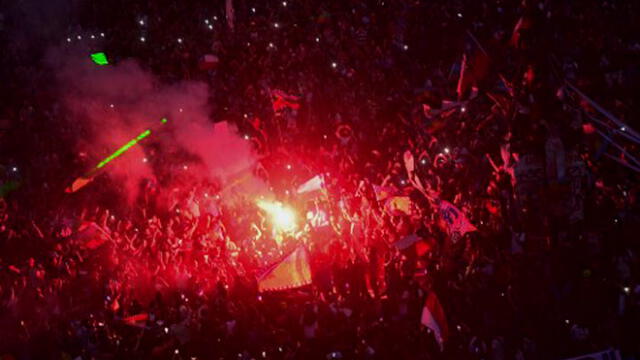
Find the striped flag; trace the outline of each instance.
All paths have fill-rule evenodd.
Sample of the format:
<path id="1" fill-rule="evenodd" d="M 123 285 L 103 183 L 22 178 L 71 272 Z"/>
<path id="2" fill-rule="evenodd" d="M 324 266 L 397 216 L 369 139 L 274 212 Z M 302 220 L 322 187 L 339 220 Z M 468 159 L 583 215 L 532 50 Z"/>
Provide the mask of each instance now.
<path id="1" fill-rule="evenodd" d="M 436 339 L 442 351 L 444 347 L 444 343 L 448 337 L 448 326 L 444 312 L 444 311 L 435 293 L 432 291 L 428 295 L 424 305 L 421 317 L 421 324 L 432 330 Z"/>
<path id="2" fill-rule="evenodd" d="M 258 278 L 258 288 L 260 292 L 269 291 L 285 290 L 312 284 L 311 272 L 308 252 L 304 246 L 300 246 L 284 258 L 271 266 Z"/>

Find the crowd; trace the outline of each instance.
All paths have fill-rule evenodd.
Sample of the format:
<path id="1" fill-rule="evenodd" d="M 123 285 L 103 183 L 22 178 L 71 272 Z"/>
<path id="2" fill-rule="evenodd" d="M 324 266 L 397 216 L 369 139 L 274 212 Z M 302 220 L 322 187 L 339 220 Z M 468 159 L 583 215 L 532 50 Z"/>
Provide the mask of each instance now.
<path id="1" fill-rule="evenodd" d="M 0 356 L 6 359 L 493 359 L 562 359 L 611 348 L 620 349 L 623 359 L 640 359 L 640 290 L 637 234 L 639 229 L 637 142 L 603 126 L 611 120 L 569 85 L 575 85 L 631 128 L 636 128 L 639 56 L 638 3 L 599 0 L 571 1 L 323 1 L 310 0 L 271 2 L 233 1 L 233 27 L 222 2 L 157 0 L 69 3 L 67 33 L 50 33 L 36 42 L 12 35 L 28 5 L 15 4 L 0 16 L 0 41 L 3 83 L 0 119 Z M 210 85 L 212 118 L 229 120 L 254 143 L 263 177 L 283 203 L 295 204 L 300 219 L 296 231 L 275 233 L 269 220 L 250 197 L 222 202 L 223 183 L 179 180 L 166 199 L 160 185 L 146 182 L 133 205 L 123 201 L 122 187 L 105 174 L 74 195 L 63 193 L 71 175 L 84 170 L 71 144 L 79 131 L 60 119 L 69 115 L 45 84 L 50 75 L 42 62 L 44 42 L 79 42 L 90 33 L 103 38 L 102 49 L 120 59 L 134 57 L 165 82 L 193 79 Z M 301 243 L 310 252 L 313 285 L 279 292 L 258 292 L 255 278 Z M 450 333 L 442 346 L 420 319 L 426 295 L 436 292 L 446 315 Z M 478 231 L 453 233 L 438 209 L 438 199 L 447 200 L 463 212 Z M 380 188 L 410 197 L 411 207 L 407 211 L 390 210 L 381 199 Z M 312 194 L 296 195 L 298 185 L 318 174 L 324 174 L 324 190 Z M 294 103 L 275 111 L 273 90 L 295 95 Z M 215 54 L 221 62 L 205 70 L 197 65 L 204 54 Z M 406 173 L 405 152 L 415 158 L 415 178 Z M 395 244 L 413 233 L 421 240 L 405 249 Z"/>

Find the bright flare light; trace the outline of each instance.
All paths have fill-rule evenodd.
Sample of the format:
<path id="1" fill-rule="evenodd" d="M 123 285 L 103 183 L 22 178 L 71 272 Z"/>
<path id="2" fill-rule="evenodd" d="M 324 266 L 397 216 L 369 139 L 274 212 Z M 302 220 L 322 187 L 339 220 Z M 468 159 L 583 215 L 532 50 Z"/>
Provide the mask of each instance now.
<path id="1" fill-rule="evenodd" d="M 266 212 L 270 216 L 274 226 L 277 230 L 282 231 L 291 231 L 295 230 L 296 226 L 296 218 L 295 214 L 291 208 L 283 206 L 283 204 L 279 202 L 272 202 L 268 201 L 258 200 L 257 202 L 257 206 Z"/>

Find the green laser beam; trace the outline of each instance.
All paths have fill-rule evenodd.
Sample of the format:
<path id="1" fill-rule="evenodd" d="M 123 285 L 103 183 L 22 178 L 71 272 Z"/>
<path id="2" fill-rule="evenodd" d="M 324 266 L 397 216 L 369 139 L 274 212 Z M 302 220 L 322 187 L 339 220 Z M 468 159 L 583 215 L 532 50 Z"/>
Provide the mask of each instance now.
<path id="1" fill-rule="evenodd" d="M 90 55 L 92 60 L 98 65 L 108 65 L 108 62 L 106 54 L 103 52 L 98 52 Z"/>
<path id="2" fill-rule="evenodd" d="M 103 160 L 97 165 L 95 169 L 99 169 L 103 167 L 108 163 L 121 155 L 133 146 L 143 139 L 147 137 L 151 134 L 151 129 L 147 129 L 136 137 L 117 150 L 112 154 Z M 162 118 L 160 123 L 164 124 L 168 121 L 166 118 Z"/>
<path id="3" fill-rule="evenodd" d="M 103 167 L 108 163 L 114 159 L 118 157 L 123 153 L 136 144 L 141 140 L 145 138 L 151 134 L 151 130 L 147 129 L 135 138 L 131 140 L 112 154 L 100 162 L 96 167 L 97 170 Z"/>

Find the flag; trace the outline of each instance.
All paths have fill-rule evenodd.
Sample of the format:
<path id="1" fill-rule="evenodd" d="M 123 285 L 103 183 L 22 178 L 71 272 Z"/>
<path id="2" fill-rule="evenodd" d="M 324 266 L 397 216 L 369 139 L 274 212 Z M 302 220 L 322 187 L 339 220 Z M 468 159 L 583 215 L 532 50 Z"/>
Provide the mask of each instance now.
<path id="1" fill-rule="evenodd" d="M 315 176 L 298 187 L 297 192 L 299 194 L 321 190 L 325 188 L 324 178 L 323 175 L 317 175 Z"/>
<path id="2" fill-rule="evenodd" d="M 229 29 L 233 31 L 234 29 L 234 13 L 233 0 L 226 0 L 225 3 L 225 11 L 227 22 Z"/>
<path id="3" fill-rule="evenodd" d="M 95 64 L 100 65 L 108 65 L 108 60 L 106 54 L 103 52 L 98 52 L 90 55 L 91 58 Z"/>
<path id="4" fill-rule="evenodd" d="M 452 204 L 444 200 L 439 200 L 438 207 L 439 213 L 444 222 L 446 223 L 450 234 L 458 234 L 462 236 L 468 232 L 472 232 L 478 229 L 472 224 L 470 222 L 462 212 Z"/>
<path id="5" fill-rule="evenodd" d="M 258 288 L 260 292 L 267 291 L 271 291 L 284 290 L 308 285 L 312 283 L 308 252 L 303 246 L 299 246 L 292 252 L 284 258 L 271 266 L 258 278 Z"/>
<path id="6" fill-rule="evenodd" d="M 210 70 L 216 68 L 219 63 L 219 59 L 218 56 L 211 54 L 207 54 L 202 57 L 201 57 L 199 61 L 198 66 L 200 70 Z"/>
<path id="7" fill-rule="evenodd" d="M 72 184 L 65 189 L 66 194 L 67 193 L 73 193 L 85 186 L 93 180 L 93 178 L 87 178 L 83 176 L 81 176 L 76 179 Z"/>
<path id="8" fill-rule="evenodd" d="M 417 234 L 411 234 L 393 243 L 393 247 L 394 246 L 400 250 L 403 250 L 409 247 L 421 239 L 420 238 Z"/>
<path id="9" fill-rule="evenodd" d="M 128 325 L 138 327 L 143 327 L 145 326 L 148 319 L 149 319 L 149 315 L 146 313 L 142 313 L 134 315 L 123 318 L 123 322 Z"/>
<path id="10" fill-rule="evenodd" d="M 393 187 L 383 186 L 373 185 L 373 188 L 376 198 L 377 201 L 381 201 L 386 199 L 392 196 L 397 193 L 397 190 Z"/>
<path id="11" fill-rule="evenodd" d="M 519 19 L 514 28 L 510 41 L 510 45 L 516 48 L 520 48 L 520 40 L 523 33 L 530 31 L 533 24 L 532 23 L 531 19 L 523 16 Z"/>
<path id="12" fill-rule="evenodd" d="M 110 239 L 109 234 L 94 222 L 84 221 L 80 226 L 77 232 L 76 239 L 82 246 L 88 249 L 95 249 L 99 247 L 108 240 Z"/>
<path id="13" fill-rule="evenodd" d="M 386 207 L 388 211 L 392 214 L 399 212 L 410 216 L 411 210 L 411 199 L 407 196 L 393 196 L 387 200 Z"/>
<path id="14" fill-rule="evenodd" d="M 488 55 L 477 40 L 471 33 L 467 33 L 467 38 L 460 71 L 460 75 L 457 87 L 458 98 L 461 99 L 464 97 L 468 90 L 477 85 L 487 74 L 490 60 Z"/>
<path id="15" fill-rule="evenodd" d="M 421 319 L 421 324 L 432 330 L 436 340 L 440 346 L 441 350 L 443 350 L 444 344 L 448 337 L 448 326 L 443 309 L 435 293 L 432 291 L 428 295 L 423 308 Z"/>
<path id="16" fill-rule="evenodd" d="M 283 91 L 276 89 L 271 91 L 273 111 L 277 113 L 281 112 L 284 109 L 289 108 L 295 110 L 299 109 L 300 105 L 299 103 L 300 97 L 292 95 L 287 94 Z"/>

